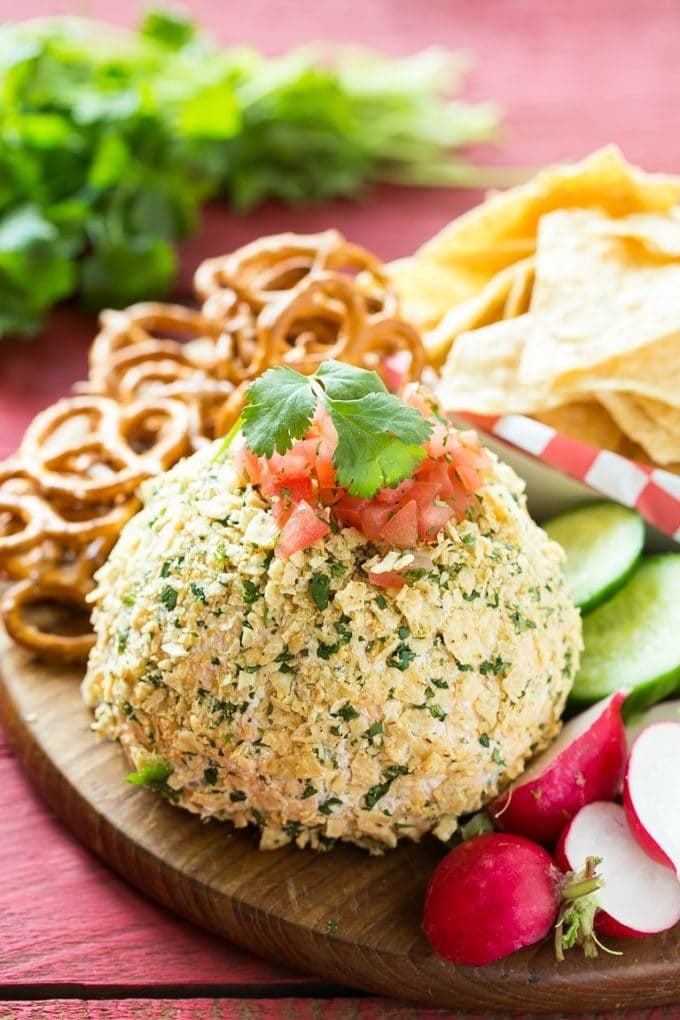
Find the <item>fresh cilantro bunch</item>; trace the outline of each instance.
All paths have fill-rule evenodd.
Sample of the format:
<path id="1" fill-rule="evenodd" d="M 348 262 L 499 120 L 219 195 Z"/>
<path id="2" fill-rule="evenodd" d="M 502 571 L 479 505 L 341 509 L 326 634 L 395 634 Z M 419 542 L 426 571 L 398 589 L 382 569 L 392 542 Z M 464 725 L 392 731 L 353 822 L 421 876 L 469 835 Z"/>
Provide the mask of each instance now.
<path id="1" fill-rule="evenodd" d="M 432 431 L 432 425 L 414 408 L 388 392 L 378 374 L 335 361 L 326 361 L 309 377 L 285 367 L 269 369 L 249 387 L 240 425 L 248 448 L 258 456 L 271 457 L 275 450 L 282 455 L 307 433 L 319 403 L 326 409 L 339 435 L 332 462 L 339 484 L 355 495 L 369 499 L 382 487 L 395 485 L 411 475 L 425 455 L 423 444 Z"/>
<path id="2" fill-rule="evenodd" d="M 337 195 L 355 195 L 371 180 L 388 179 L 411 183 L 481 183 L 484 174 L 452 155 L 460 146 L 493 137 L 497 126 L 497 111 L 487 104 L 466 105 L 443 98 L 456 69 L 452 55 L 435 49 L 401 60 L 340 51 L 331 64 L 309 49 L 272 60 L 246 49 L 220 50 L 198 33 L 196 26 L 179 14 L 158 11 L 148 14 L 135 34 L 77 17 L 45 19 L 0 27 L 0 334 L 35 331 L 54 302 L 76 293 L 87 307 L 116 306 L 167 293 L 175 276 L 177 240 L 194 228 L 201 202 L 218 195 L 240 211 L 271 197 L 290 203 L 318 201 Z"/>

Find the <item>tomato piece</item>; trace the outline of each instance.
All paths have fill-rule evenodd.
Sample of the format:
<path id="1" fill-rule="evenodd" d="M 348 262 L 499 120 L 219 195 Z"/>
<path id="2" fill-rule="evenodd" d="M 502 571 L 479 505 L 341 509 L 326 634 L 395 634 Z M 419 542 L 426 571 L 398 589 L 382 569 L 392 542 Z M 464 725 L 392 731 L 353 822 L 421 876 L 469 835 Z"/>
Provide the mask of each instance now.
<path id="1" fill-rule="evenodd" d="M 438 505 L 433 503 L 420 509 L 418 515 L 418 536 L 421 541 L 426 542 L 433 542 L 446 523 L 453 517 L 455 512 L 452 506 L 442 500 L 442 505 Z"/>
<path id="2" fill-rule="evenodd" d="M 314 498 L 313 486 L 310 478 L 306 476 L 301 476 L 297 478 L 275 479 L 274 488 L 271 494 L 273 513 L 280 527 L 284 525 L 300 502 L 312 503 Z"/>
<path id="3" fill-rule="evenodd" d="M 343 493 L 333 508 L 335 515 L 339 522 L 344 527 L 353 527 L 360 531 L 362 522 L 361 513 L 365 507 L 369 505 L 368 500 L 345 493 L 344 490 L 339 490 Z"/>
<path id="4" fill-rule="evenodd" d="M 337 488 L 337 483 L 336 474 L 330 457 L 325 457 L 319 456 L 315 463 L 315 469 L 318 482 L 320 488 L 328 489 Z"/>
<path id="5" fill-rule="evenodd" d="M 274 453 L 268 461 L 267 469 L 270 474 L 280 478 L 288 478 L 310 473 L 310 467 L 312 460 L 314 444 L 309 441 L 302 441 L 284 454 Z"/>
<path id="6" fill-rule="evenodd" d="M 359 530 L 370 540 L 376 540 L 380 535 L 382 529 L 393 514 L 393 507 L 387 506 L 371 502 L 366 505 L 360 512 L 361 520 L 361 526 Z"/>
<path id="7" fill-rule="evenodd" d="M 260 483 L 262 476 L 262 466 L 258 457 L 244 446 L 239 452 L 236 459 L 238 465 L 245 476 L 245 480 L 255 485 Z"/>
<path id="8" fill-rule="evenodd" d="M 386 523 L 379 532 L 380 538 L 398 548 L 409 548 L 415 545 L 418 537 L 418 508 L 415 500 L 408 500 Z"/>
<path id="9" fill-rule="evenodd" d="M 386 386 L 392 393 L 398 393 L 408 377 L 409 369 L 412 358 L 411 352 L 405 350 L 401 350 L 388 355 L 382 361 L 378 371 Z"/>
<path id="10" fill-rule="evenodd" d="M 432 505 L 439 495 L 441 486 L 437 482 L 415 481 L 408 493 L 409 497 L 415 501 L 420 510 Z"/>
<path id="11" fill-rule="evenodd" d="M 451 467 L 465 488 L 471 491 L 477 491 L 482 487 L 484 474 L 488 472 L 490 465 L 489 461 L 483 453 L 461 447 L 454 458 Z"/>
<path id="12" fill-rule="evenodd" d="M 374 586 L 387 588 L 401 588 L 407 584 L 407 580 L 399 573 L 395 571 L 387 571 L 389 572 L 377 573 L 369 572 L 369 579 Z"/>
<path id="13" fill-rule="evenodd" d="M 417 382 L 409 382 L 404 386 L 401 398 L 405 403 L 418 410 L 426 419 L 430 420 L 434 417 L 445 418 L 444 413 L 438 400 L 430 389 L 422 384 Z"/>
<path id="14" fill-rule="evenodd" d="M 342 528 L 352 527 L 361 532 L 362 519 L 360 510 L 345 508 L 338 509 L 337 506 L 334 508 L 336 516 Z"/>
<path id="15" fill-rule="evenodd" d="M 404 498 L 409 491 L 414 482 L 410 478 L 401 482 L 395 487 L 384 487 L 378 491 L 373 498 L 377 503 L 391 506 L 398 503 L 403 503 Z"/>
<path id="16" fill-rule="evenodd" d="M 443 424 L 436 424 L 426 444 L 426 449 L 430 456 L 436 460 L 441 460 L 454 453 L 458 448 L 458 443 L 456 437 L 451 428 Z"/>
<path id="17" fill-rule="evenodd" d="M 300 550 L 307 548 L 330 532 L 330 528 L 327 522 L 320 517 L 306 501 L 302 500 L 295 508 L 282 530 L 274 552 L 279 558 L 287 557 Z"/>
<path id="18" fill-rule="evenodd" d="M 438 495 L 444 498 L 454 494 L 455 488 L 452 482 L 448 464 L 429 458 L 423 462 L 415 477 L 417 481 L 438 486 Z M 460 485 L 456 477 L 455 486 Z"/>

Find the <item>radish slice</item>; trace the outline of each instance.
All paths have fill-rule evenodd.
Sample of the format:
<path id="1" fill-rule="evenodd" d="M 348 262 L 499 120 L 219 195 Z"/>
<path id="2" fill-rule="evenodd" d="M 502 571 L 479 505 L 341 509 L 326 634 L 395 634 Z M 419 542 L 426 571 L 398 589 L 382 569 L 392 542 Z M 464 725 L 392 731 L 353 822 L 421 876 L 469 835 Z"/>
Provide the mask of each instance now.
<path id="1" fill-rule="evenodd" d="M 613 799 L 621 789 L 627 750 L 626 734 L 621 716 L 621 706 L 625 698 L 624 694 L 617 692 L 568 722 L 552 746 L 535 760 L 517 781 L 491 805 L 489 812 L 500 829 L 524 835 L 546 845 L 553 845 L 566 825 L 584 805 L 594 801 Z"/>
<path id="2" fill-rule="evenodd" d="M 642 731 L 634 742 L 629 757 L 624 786 L 624 807 L 631 832 L 642 848 L 652 859 L 674 870 L 680 879 L 680 722 L 666 721 L 651 725 Z"/>
<path id="3" fill-rule="evenodd" d="M 669 721 L 680 722 L 680 700 L 674 700 L 661 702 L 644 712 L 636 714 L 626 720 L 626 730 L 629 748 L 631 748 L 635 739 L 646 727 L 658 722 Z"/>
<path id="4" fill-rule="evenodd" d="M 560 840 L 556 853 L 556 861 L 563 867 L 579 870 L 590 855 L 602 858 L 597 870 L 604 880 L 604 887 L 596 893 L 600 908 L 595 918 L 595 927 L 599 932 L 616 936 L 636 937 L 668 930 L 680 920 L 680 884 L 669 870 L 652 860 L 644 853 L 630 833 L 623 808 L 616 803 L 596 802 L 583 807 L 568 826 Z"/>

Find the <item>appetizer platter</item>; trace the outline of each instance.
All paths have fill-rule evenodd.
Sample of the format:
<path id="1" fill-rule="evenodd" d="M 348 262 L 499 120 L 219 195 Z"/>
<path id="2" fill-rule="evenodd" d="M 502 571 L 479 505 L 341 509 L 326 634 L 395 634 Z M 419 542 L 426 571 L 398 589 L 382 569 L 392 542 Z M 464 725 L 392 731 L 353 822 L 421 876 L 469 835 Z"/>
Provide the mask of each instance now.
<path id="1" fill-rule="evenodd" d="M 554 168 L 472 210 L 409 258 L 388 266 L 335 232 L 269 237 L 198 267 L 195 307 L 148 303 L 102 314 L 86 382 L 33 420 L 16 455 L 0 466 L 0 566 L 9 579 L 0 607 L 6 631 L 1 654 L 3 719 L 31 776 L 79 837 L 138 887 L 198 923 L 241 944 L 333 981 L 412 1000 L 461 1008 L 543 1012 L 664 1004 L 680 998 L 680 795 L 679 626 L 680 433 L 678 417 L 680 180 L 639 172 L 609 148 L 574 166 Z M 538 526 L 528 512 L 524 481 L 470 427 L 471 422 L 560 468 L 607 500 L 566 510 Z M 666 551 L 644 553 L 649 539 Z"/>

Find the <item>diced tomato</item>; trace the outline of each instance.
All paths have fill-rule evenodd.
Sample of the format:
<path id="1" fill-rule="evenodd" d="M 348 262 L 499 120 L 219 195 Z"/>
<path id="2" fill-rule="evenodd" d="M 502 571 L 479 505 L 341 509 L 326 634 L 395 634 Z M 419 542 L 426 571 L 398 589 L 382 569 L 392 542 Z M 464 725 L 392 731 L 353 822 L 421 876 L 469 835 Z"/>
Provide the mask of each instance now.
<path id="1" fill-rule="evenodd" d="M 335 509 L 335 514 L 340 524 L 343 528 L 352 527 L 361 532 L 362 519 L 360 510 L 345 508 L 338 509 L 337 504 Z"/>
<path id="2" fill-rule="evenodd" d="M 393 514 L 393 507 L 370 502 L 360 511 L 361 521 L 360 531 L 370 540 L 374 540 L 378 538 L 384 526 Z"/>
<path id="3" fill-rule="evenodd" d="M 267 472 L 279 478 L 295 477 L 310 473 L 312 452 L 308 440 L 297 444 L 290 450 L 283 454 L 274 453 L 267 463 Z"/>
<path id="4" fill-rule="evenodd" d="M 334 512 L 338 520 L 343 527 L 353 527 L 361 531 L 361 512 L 368 505 L 369 501 L 346 493 L 344 493 L 334 507 Z"/>
<path id="5" fill-rule="evenodd" d="M 444 526 L 451 518 L 462 521 L 491 464 L 474 431 L 458 432 L 441 421 L 441 409 L 434 395 L 424 386 L 409 383 L 404 386 L 404 400 L 433 422 L 433 430 L 425 445 L 426 455 L 410 478 L 393 487 L 383 487 L 369 500 L 352 496 L 338 484 L 333 458 L 338 439 L 337 432 L 327 411 L 319 404 L 307 436 L 283 455 L 275 453 L 271 458 L 257 457 L 245 449 L 239 456 L 243 475 L 256 483 L 270 500 L 281 534 L 277 548 L 277 556 L 285 556 L 312 543 L 330 531 L 322 509 L 332 508 L 341 527 L 355 527 L 370 541 L 380 540 L 396 549 L 411 549 L 418 543 L 433 543 Z M 405 582 L 399 571 L 371 575 L 372 582 L 383 587 L 401 587 Z M 407 362 L 408 354 L 399 352 L 387 359 L 387 372 L 396 375 Z"/>
<path id="6" fill-rule="evenodd" d="M 455 512 L 453 507 L 447 502 L 441 500 L 441 505 L 433 503 L 420 509 L 418 515 L 418 536 L 421 541 L 425 542 L 429 542 L 433 541 L 439 532 L 449 520 L 453 517 Z"/>
<path id="7" fill-rule="evenodd" d="M 410 382 L 405 385 L 401 394 L 401 399 L 410 406 L 418 410 L 427 419 L 431 419 L 435 417 L 443 418 L 444 416 L 440 403 L 429 388 L 420 383 L 414 382 Z"/>
<path id="8" fill-rule="evenodd" d="M 330 457 L 323 457 L 319 456 L 316 461 L 315 468 L 316 474 L 320 488 L 331 489 L 337 486 L 336 474 Z"/>
<path id="9" fill-rule="evenodd" d="M 379 369 L 379 373 L 388 389 L 394 393 L 398 393 L 408 377 L 409 369 L 412 357 L 411 353 L 407 350 L 401 350 L 388 355 L 382 360 Z"/>
<path id="10" fill-rule="evenodd" d="M 371 583 L 378 587 L 393 588 L 401 588 L 407 584 L 407 580 L 399 573 L 395 571 L 389 571 L 380 573 L 369 572 L 368 576 Z"/>
<path id="11" fill-rule="evenodd" d="M 480 447 L 476 435 L 473 442 L 461 443 L 453 459 L 452 465 L 458 477 L 466 488 L 471 491 L 477 491 L 483 486 L 483 477 L 488 471 L 490 467 L 490 461 L 485 451 Z M 461 436 L 470 437 L 469 431 Z"/>
<path id="12" fill-rule="evenodd" d="M 262 474 L 260 459 L 244 446 L 239 452 L 237 458 L 237 462 L 243 473 L 245 474 L 246 480 L 255 485 L 260 484 Z"/>
<path id="13" fill-rule="evenodd" d="M 273 512 L 280 527 L 289 519 L 298 503 L 304 501 L 310 504 L 315 496 L 311 479 L 305 475 L 296 478 L 280 479 L 275 480 L 276 486 L 271 494 L 273 501 Z"/>
<path id="14" fill-rule="evenodd" d="M 404 498 L 413 484 L 412 479 L 408 478 L 395 487 L 384 487 L 377 492 L 373 499 L 378 503 L 385 505 L 392 505 L 403 502 Z"/>
<path id="15" fill-rule="evenodd" d="M 435 425 L 431 434 L 425 445 L 426 449 L 430 456 L 436 460 L 441 460 L 450 455 L 456 450 L 458 445 L 452 430 L 443 424 Z"/>
<path id="16" fill-rule="evenodd" d="M 415 477 L 418 482 L 422 481 L 428 484 L 437 485 L 438 489 L 438 495 L 445 499 L 454 493 L 454 487 L 452 483 L 448 464 L 428 458 L 422 464 Z"/>
<path id="17" fill-rule="evenodd" d="M 282 529 L 275 551 L 277 557 L 287 557 L 300 550 L 307 548 L 319 539 L 324 537 L 330 530 L 328 523 L 320 517 L 306 500 L 302 500 L 295 508 L 289 519 Z"/>
<path id="18" fill-rule="evenodd" d="M 420 510 L 429 506 L 435 501 L 439 494 L 441 486 L 435 482 L 415 481 L 409 491 L 409 498 L 414 500 Z"/>
<path id="19" fill-rule="evenodd" d="M 418 508 L 415 500 L 410 500 L 387 521 L 380 531 L 380 538 L 398 548 L 410 548 L 416 544 L 418 535 Z"/>

